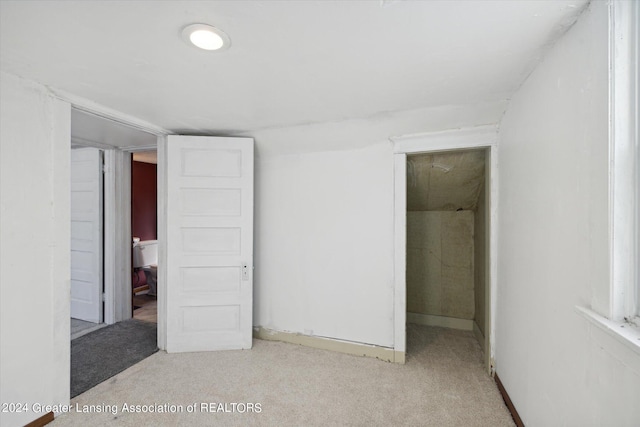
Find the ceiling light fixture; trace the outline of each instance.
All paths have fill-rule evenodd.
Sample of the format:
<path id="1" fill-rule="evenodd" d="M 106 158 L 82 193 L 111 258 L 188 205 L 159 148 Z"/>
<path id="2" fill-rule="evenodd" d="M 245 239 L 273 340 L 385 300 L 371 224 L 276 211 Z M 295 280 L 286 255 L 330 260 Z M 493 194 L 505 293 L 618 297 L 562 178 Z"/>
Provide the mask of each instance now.
<path id="1" fill-rule="evenodd" d="M 202 49 L 211 51 L 222 50 L 229 48 L 231 43 L 230 39 L 226 33 L 212 26 L 205 24 L 191 24 L 183 29 L 182 34 L 183 39 L 188 43 Z"/>

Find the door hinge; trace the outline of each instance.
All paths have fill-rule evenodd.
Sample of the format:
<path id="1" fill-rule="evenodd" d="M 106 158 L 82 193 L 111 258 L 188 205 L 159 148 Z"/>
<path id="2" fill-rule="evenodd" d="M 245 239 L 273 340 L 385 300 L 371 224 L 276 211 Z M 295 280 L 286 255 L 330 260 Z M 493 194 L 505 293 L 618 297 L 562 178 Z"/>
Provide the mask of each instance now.
<path id="1" fill-rule="evenodd" d="M 104 292 L 101 294 L 102 302 L 105 302 L 106 298 L 106 294 Z"/>

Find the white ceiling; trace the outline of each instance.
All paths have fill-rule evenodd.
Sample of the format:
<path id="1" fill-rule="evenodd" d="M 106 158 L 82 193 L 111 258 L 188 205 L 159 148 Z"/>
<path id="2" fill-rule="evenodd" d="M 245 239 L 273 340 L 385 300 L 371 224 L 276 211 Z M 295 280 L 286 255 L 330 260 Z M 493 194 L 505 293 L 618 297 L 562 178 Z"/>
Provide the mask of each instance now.
<path id="1" fill-rule="evenodd" d="M 260 129 L 363 117 L 381 113 L 447 105 L 467 105 L 508 99 L 529 73 L 546 47 L 574 22 L 587 0 L 523 1 L 4 1 L 0 2 L 0 69 L 75 95 L 179 133 L 229 134 Z M 189 23 L 205 22 L 223 29 L 232 39 L 232 47 L 222 52 L 205 52 L 186 45 L 180 37 L 181 29 Z"/>

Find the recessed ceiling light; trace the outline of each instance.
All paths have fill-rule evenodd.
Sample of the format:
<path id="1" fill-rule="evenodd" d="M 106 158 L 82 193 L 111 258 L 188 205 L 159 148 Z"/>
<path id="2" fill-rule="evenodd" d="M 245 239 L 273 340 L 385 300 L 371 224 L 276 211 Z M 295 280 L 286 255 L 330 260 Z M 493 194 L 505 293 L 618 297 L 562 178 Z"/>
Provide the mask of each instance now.
<path id="1" fill-rule="evenodd" d="M 220 30 L 212 26 L 205 24 L 191 24 L 184 28 L 182 32 L 182 37 L 187 43 L 195 46 L 201 49 L 212 51 L 219 50 L 223 50 L 229 48 L 231 41 L 227 34 Z"/>

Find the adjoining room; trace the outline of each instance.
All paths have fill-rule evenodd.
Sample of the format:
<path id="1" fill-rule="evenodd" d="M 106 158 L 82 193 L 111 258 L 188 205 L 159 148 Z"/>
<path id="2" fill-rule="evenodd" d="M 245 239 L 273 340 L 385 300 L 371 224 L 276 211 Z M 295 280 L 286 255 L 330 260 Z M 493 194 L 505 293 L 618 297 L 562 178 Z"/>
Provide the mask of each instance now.
<path id="1" fill-rule="evenodd" d="M 157 295 L 155 290 L 157 263 L 157 187 L 155 136 L 103 117 L 73 109 L 71 115 L 70 207 L 71 211 L 71 330 L 70 397 L 76 396 L 129 367 L 157 351 Z M 119 251 L 114 248 L 115 240 L 126 235 L 131 251 Z M 131 271 L 115 278 L 109 265 L 118 264 Z M 132 244 L 132 232 L 142 237 L 142 241 Z"/>
<path id="2" fill-rule="evenodd" d="M 157 151 L 141 151 L 132 154 L 131 203 L 131 227 L 133 244 L 132 261 L 133 270 L 132 283 L 133 291 L 132 302 L 133 318 L 157 323 L 157 249 L 158 245 L 157 220 Z"/>

